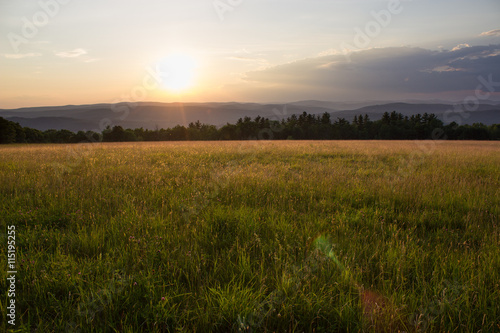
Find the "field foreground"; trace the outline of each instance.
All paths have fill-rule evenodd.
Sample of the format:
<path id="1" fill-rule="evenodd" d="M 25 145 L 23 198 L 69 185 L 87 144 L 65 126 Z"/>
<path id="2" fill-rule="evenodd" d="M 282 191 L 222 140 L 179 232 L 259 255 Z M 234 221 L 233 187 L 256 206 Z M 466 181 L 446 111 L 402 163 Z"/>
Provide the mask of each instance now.
<path id="1" fill-rule="evenodd" d="M 17 258 L 16 331 L 61 332 L 162 332 L 173 331 L 200 332 L 372 332 L 492 332 L 500 330 L 500 142 L 396 142 L 392 141 L 260 142 L 208 142 L 51 145 L 12 145 L 0 147 L 0 221 L 4 232 L 0 256 L 7 259 L 7 226 L 15 225 Z M 1 274 L 1 317 L 6 318 L 7 284 L 5 268 Z"/>

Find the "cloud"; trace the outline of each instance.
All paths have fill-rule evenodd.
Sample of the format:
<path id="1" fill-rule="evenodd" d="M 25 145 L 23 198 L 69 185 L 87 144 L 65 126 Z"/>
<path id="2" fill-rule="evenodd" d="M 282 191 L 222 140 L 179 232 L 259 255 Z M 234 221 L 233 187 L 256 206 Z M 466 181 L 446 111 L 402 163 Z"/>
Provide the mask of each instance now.
<path id="1" fill-rule="evenodd" d="M 492 30 L 485 32 L 482 33 L 478 36 L 500 36 L 500 29 L 494 29 L 496 30 Z"/>
<path id="2" fill-rule="evenodd" d="M 79 56 L 87 54 L 87 51 L 81 48 L 78 48 L 71 51 L 63 52 L 54 52 L 55 55 L 62 58 L 72 58 L 79 57 Z"/>
<path id="3" fill-rule="evenodd" d="M 241 56 L 229 56 L 231 57 L 227 57 L 226 59 L 235 61 L 251 63 L 261 64 L 268 64 L 268 62 L 266 59 L 262 58 L 258 58 Z"/>
<path id="4" fill-rule="evenodd" d="M 43 55 L 40 53 L 26 53 L 24 54 L 6 54 L 2 55 L 6 58 L 11 59 L 19 59 L 31 57 L 38 57 Z"/>
<path id="5" fill-rule="evenodd" d="M 249 57 L 235 56 L 230 56 L 232 57 L 227 57 L 228 60 L 245 61 L 253 62 L 260 59 L 257 59 Z"/>
<path id="6" fill-rule="evenodd" d="M 329 55 L 305 59 L 257 71 L 247 72 L 243 78 L 247 83 L 264 84 L 288 91 L 292 94 L 312 95 L 323 94 L 331 98 L 358 98 L 363 95 L 367 98 L 397 96 L 401 94 L 427 94 L 473 90 L 478 86 L 478 77 L 491 75 L 496 82 L 500 81 L 500 45 L 479 46 L 457 47 L 452 50 L 437 51 L 420 48 L 402 47 L 376 48 L 352 53 L 347 57 L 343 55 Z"/>
<path id="7" fill-rule="evenodd" d="M 444 66 L 439 66 L 432 69 L 426 69 L 421 71 L 431 73 L 434 72 L 446 72 L 461 71 L 465 71 L 465 69 L 461 68 L 456 68 L 446 65 Z"/>
<path id="8" fill-rule="evenodd" d="M 329 49 L 328 49 L 319 53 L 318 56 L 325 56 L 332 55 L 345 54 L 337 49 L 331 48 Z"/>
<path id="9" fill-rule="evenodd" d="M 470 47 L 470 45 L 465 43 L 461 44 L 460 44 L 456 46 L 451 50 L 453 51 L 459 50 L 461 49 Z"/>

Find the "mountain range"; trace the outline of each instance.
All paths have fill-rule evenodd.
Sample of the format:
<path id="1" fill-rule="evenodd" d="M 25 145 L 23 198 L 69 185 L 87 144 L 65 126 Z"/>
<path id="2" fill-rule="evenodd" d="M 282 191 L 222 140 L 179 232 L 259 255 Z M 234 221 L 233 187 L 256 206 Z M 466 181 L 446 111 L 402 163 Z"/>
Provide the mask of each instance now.
<path id="1" fill-rule="evenodd" d="M 415 114 L 433 113 L 446 124 L 455 121 L 460 125 L 478 123 L 482 123 L 486 125 L 500 124 L 500 102 L 493 102 L 484 103 L 474 106 L 475 111 L 467 111 L 471 106 L 439 101 L 426 102 L 416 101 L 394 102 L 373 102 L 351 103 L 308 100 L 282 104 L 239 103 L 235 102 L 219 103 L 164 103 L 150 102 L 107 104 L 75 105 L 48 107 L 34 107 L 15 109 L 0 109 L 0 116 L 14 122 L 18 122 L 21 126 L 35 128 L 40 130 L 57 129 L 66 129 L 74 132 L 90 130 L 100 132 L 108 125 L 112 127 L 118 124 L 124 128 L 145 128 L 149 129 L 173 127 L 177 125 L 187 126 L 190 122 L 199 122 L 219 126 L 229 123 L 235 123 L 240 118 L 247 116 L 253 118 L 259 116 L 268 118 L 272 120 L 280 120 L 295 114 L 306 112 L 310 114 L 321 114 L 326 112 L 330 114 L 332 119 L 344 118 L 351 122 L 355 115 L 368 114 L 371 120 L 377 120 L 381 118 L 383 113 L 395 111 L 408 116 Z"/>

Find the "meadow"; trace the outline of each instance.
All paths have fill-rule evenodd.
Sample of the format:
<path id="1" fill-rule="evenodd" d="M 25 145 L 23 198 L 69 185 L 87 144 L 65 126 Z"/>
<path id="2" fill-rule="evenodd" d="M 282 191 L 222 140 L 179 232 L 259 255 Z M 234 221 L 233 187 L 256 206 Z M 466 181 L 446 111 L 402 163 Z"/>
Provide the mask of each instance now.
<path id="1" fill-rule="evenodd" d="M 7 259 L 7 226 L 15 225 L 17 258 L 16 327 L 11 327 L 2 319 L 2 326 L 16 332 L 399 332 L 500 332 L 500 142 L 414 141 L 236 141 L 224 142 L 112 143 L 61 145 L 5 145 L 0 147 L 0 219 L 2 230 L 1 262 Z M 1 317 L 6 319 L 7 295 L 6 269 L 1 270 Z"/>

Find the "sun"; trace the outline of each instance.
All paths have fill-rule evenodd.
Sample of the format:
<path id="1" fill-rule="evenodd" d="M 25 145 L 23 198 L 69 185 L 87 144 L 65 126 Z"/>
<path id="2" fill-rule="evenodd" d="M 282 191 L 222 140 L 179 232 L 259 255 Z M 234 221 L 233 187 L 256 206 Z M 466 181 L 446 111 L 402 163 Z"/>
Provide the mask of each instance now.
<path id="1" fill-rule="evenodd" d="M 163 58 L 158 64 L 158 66 L 161 78 L 161 82 L 163 89 L 175 93 L 179 93 L 188 89 L 194 84 L 194 74 L 196 66 L 196 62 L 191 56 L 181 53 L 175 53 Z"/>

